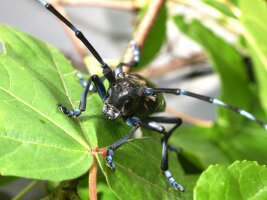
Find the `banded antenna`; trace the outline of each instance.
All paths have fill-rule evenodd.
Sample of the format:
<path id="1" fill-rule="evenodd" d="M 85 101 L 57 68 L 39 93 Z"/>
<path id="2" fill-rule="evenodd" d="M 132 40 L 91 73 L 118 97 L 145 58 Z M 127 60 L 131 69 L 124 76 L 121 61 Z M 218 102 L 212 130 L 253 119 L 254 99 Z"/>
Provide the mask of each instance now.
<path id="1" fill-rule="evenodd" d="M 198 94 L 188 91 L 180 89 L 158 88 L 146 88 L 145 93 L 147 94 L 164 93 L 168 93 L 178 95 L 182 95 L 187 96 L 201 100 L 219 106 L 223 107 L 236 113 L 258 124 L 264 128 L 266 131 L 267 129 L 267 124 L 264 122 L 258 119 L 253 115 L 250 113 L 246 111 L 233 106 L 226 103 L 218 99 L 202 95 Z"/>
<path id="2" fill-rule="evenodd" d="M 48 10 L 51 12 L 66 25 L 74 32 L 76 36 L 88 49 L 100 64 L 102 68 L 104 68 L 108 67 L 107 65 L 95 49 L 91 44 L 86 38 L 81 31 L 80 31 L 67 19 L 55 9 L 52 5 L 48 3 L 44 0 L 35 0 L 37 1 L 42 5 Z"/>

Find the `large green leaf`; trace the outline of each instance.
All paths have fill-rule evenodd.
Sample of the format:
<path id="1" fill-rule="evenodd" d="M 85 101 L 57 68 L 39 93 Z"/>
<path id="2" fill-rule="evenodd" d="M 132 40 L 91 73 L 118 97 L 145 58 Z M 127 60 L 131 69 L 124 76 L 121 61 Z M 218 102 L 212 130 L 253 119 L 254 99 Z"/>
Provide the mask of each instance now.
<path id="1" fill-rule="evenodd" d="M 69 179 L 81 175 L 90 167 L 92 160 L 90 149 L 91 144 L 96 145 L 95 129 L 91 119 L 90 123 L 84 120 L 86 118 L 70 119 L 63 115 L 56 107 L 56 103 L 62 103 L 70 108 L 76 108 L 82 89 L 75 79 L 75 72 L 68 61 L 54 48 L 44 43 L 14 29 L 7 26 L 0 26 L 0 39 L 4 44 L 4 51 L 0 56 L 0 122 L 0 173 L 3 175 L 11 175 L 37 179 L 58 180 Z"/>
<path id="2" fill-rule="evenodd" d="M 259 199 L 259 200 L 267 198 L 267 170 L 266 166 L 260 166 L 255 162 L 243 161 L 241 162 L 237 161 L 228 167 L 221 165 L 217 165 L 209 167 L 200 177 L 197 183 L 196 187 L 194 191 L 194 199 L 199 200 L 204 199 L 202 200 L 217 199 L 217 200 L 224 199 L 222 200 L 231 199 L 252 199 L 254 200 Z"/>
<path id="3" fill-rule="evenodd" d="M 264 108 L 266 114 L 267 112 L 267 100 L 266 102 L 267 92 L 266 88 L 267 82 L 267 41 L 267 37 L 266 39 L 267 31 L 266 23 L 267 19 L 267 2 L 262 0 L 249 1 L 243 0 L 239 1 L 241 12 L 242 10 L 241 20 L 240 20 L 244 27 L 243 34 L 245 38 L 250 51 L 255 68 L 254 68 L 256 73 L 257 79 L 259 83 L 259 96 L 261 100 L 262 105 Z"/>

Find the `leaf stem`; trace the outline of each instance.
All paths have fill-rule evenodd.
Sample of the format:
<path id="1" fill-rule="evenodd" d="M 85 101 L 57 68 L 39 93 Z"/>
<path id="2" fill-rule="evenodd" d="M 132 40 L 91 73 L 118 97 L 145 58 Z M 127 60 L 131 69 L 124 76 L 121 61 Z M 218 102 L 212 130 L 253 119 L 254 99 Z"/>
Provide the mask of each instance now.
<path id="1" fill-rule="evenodd" d="M 37 185 L 40 181 L 34 180 L 32 181 L 20 192 L 14 197 L 13 196 L 12 200 L 18 200 L 22 198 L 22 197 L 26 195 L 26 193 L 28 193 L 33 187 Z"/>
<path id="2" fill-rule="evenodd" d="M 93 155 L 93 163 L 89 171 L 89 179 L 88 177 L 89 182 L 88 184 L 89 188 L 90 200 L 97 200 L 97 192 L 96 188 L 97 176 L 97 163 L 95 155 Z"/>

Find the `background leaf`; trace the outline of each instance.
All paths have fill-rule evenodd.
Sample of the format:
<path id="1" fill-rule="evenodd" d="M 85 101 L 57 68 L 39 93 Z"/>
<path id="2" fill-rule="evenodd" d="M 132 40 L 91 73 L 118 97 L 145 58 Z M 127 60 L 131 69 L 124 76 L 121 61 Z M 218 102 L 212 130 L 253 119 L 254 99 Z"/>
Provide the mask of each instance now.
<path id="1" fill-rule="evenodd" d="M 202 0 L 204 3 L 216 9 L 222 13 L 223 14 L 229 17 L 236 18 L 235 14 L 232 11 L 229 7 L 229 6 L 226 5 L 226 2 L 222 3 L 224 2 L 215 1 L 207 0 Z"/>
<path id="2" fill-rule="evenodd" d="M 247 45 L 249 48 L 255 69 L 257 80 L 259 83 L 258 93 L 261 100 L 261 102 L 266 114 L 267 112 L 267 101 L 266 103 L 267 92 L 266 87 L 267 81 L 266 76 L 267 78 L 267 40 L 266 36 L 267 32 L 266 22 L 267 18 L 267 2 L 262 0 L 249 1 L 241 0 L 239 1 L 241 12 L 242 10 L 242 15 L 240 20 L 244 27 L 243 34 L 247 42 Z"/>
<path id="3" fill-rule="evenodd" d="M 211 128 L 201 128 L 195 127 L 182 129 L 181 131 L 177 130 L 170 141 L 176 145 L 181 146 L 184 150 L 183 154 L 193 163 L 201 169 L 207 168 L 210 164 L 221 163 L 230 163 L 236 160 L 248 159 L 255 160 L 261 163 L 267 163 L 265 153 L 266 139 L 266 131 L 262 130 L 258 125 L 249 121 L 243 117 L 223 108 L 221 108 L 215 125 Z M 263 111 L 259 104 L 256 93 L 258 84 L 253 83 L 249 79 L 248 73 L 242 57 L 232 44 L 229 44 L 206 27 L 198 20 L 194 20 L 187 24 L 182 16 L 174 16 L 175 25 L 188 36 L 202 45 L 209 56 L 215 69 L 219 76 L 221 83 L 221 99 L 226 102 L 246 110 L 263 119 Z"/>
<path id="4" fill-rule="evenodd" d="M 240 162 L 238 161 L 227 167 L 224 165 L 217 165 L 209 167 L 200 177 L 197 183 L 196 187 L 194 191 L 194 196 L 196 200 L 205 199 L 205 200 L 212 199 L 250 199 L 266 199 L 267 195 L 266 189 L 267 185 L 267 170 L 265 166 L 260 166 L 255 162 L 244 161 Z"/>
<path id="5" fill-rule="evenodd" d="M 200 21 L 194 20 L 190 23 L 185 23 L 183 16 L 175 16 L 174 19 L 175 23 L 179 28 L 182 31 L 188 36 L 203 46 L 210 58 L 215 69 L 219 76 L 221 84 L 221 95 L 220 99 L 228 103 L 239 107 L 250 112 L 258 110 L 260 108 L 254 103 L 258 100 L 254 98 L 255 94 L 251 88 L 254 85 L 249 80 L 245 64 L 242 57 L 233 46 L 225 41 L 203 25 Z M 219 116 L 220 120 L 219 123 L 233 127 L 238 127 L 239 125 L 244 123 L 244 118 L 242 118 L 236 114 L 222 108 Z"/>

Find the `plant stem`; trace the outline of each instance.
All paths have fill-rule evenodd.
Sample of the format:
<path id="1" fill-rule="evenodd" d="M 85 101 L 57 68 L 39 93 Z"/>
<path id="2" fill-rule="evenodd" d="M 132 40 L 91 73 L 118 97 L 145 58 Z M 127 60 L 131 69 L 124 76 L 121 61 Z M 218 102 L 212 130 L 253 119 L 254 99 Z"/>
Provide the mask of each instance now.
<path id="1" fill-rule="evenodd" d="M 194 54 L 187 58 L 172 58 L 168 63 L 161 65 L 155 66 L 151 66 L 146 68 L 138 73 L 139 74 L 145 77 L 155 77 L 178 69 L 183 68 L 186 66 L 193 64 L 205 62 L 208 60 L 207 55 L 203 53 L 199 53 L 201 54 Z"/>
<path id="2" fill-rule="evenodd" d="M 118 10 L 134 12 L 135 11 L 139 8 L 136 6 L 134 1 L 124 1 L 120 0 L 116 1 L 100 0 L 50 0 L 49 2 L 58 4 L 62 5 L 71 6 L 88 6 L 105 8 Z"/>
<path id="3" fill-rule="evenodd" d="M 12 200 L 18 200 L 20 199 L 28 192 L 36 185 L 41 181 L 34 180 L 32 181 L 20 192 L 14 197 L 13 196 Z"/>
<path id="4" fill-rule="evenodd" d="M 96 188 L 97 176 L 97 163 L 95 155 L 93 155 L 93 163 L 89 171 L 89 184 L 88 182 L 90 196 L 90 200 L 97 200 L 97 192 Z"/>

